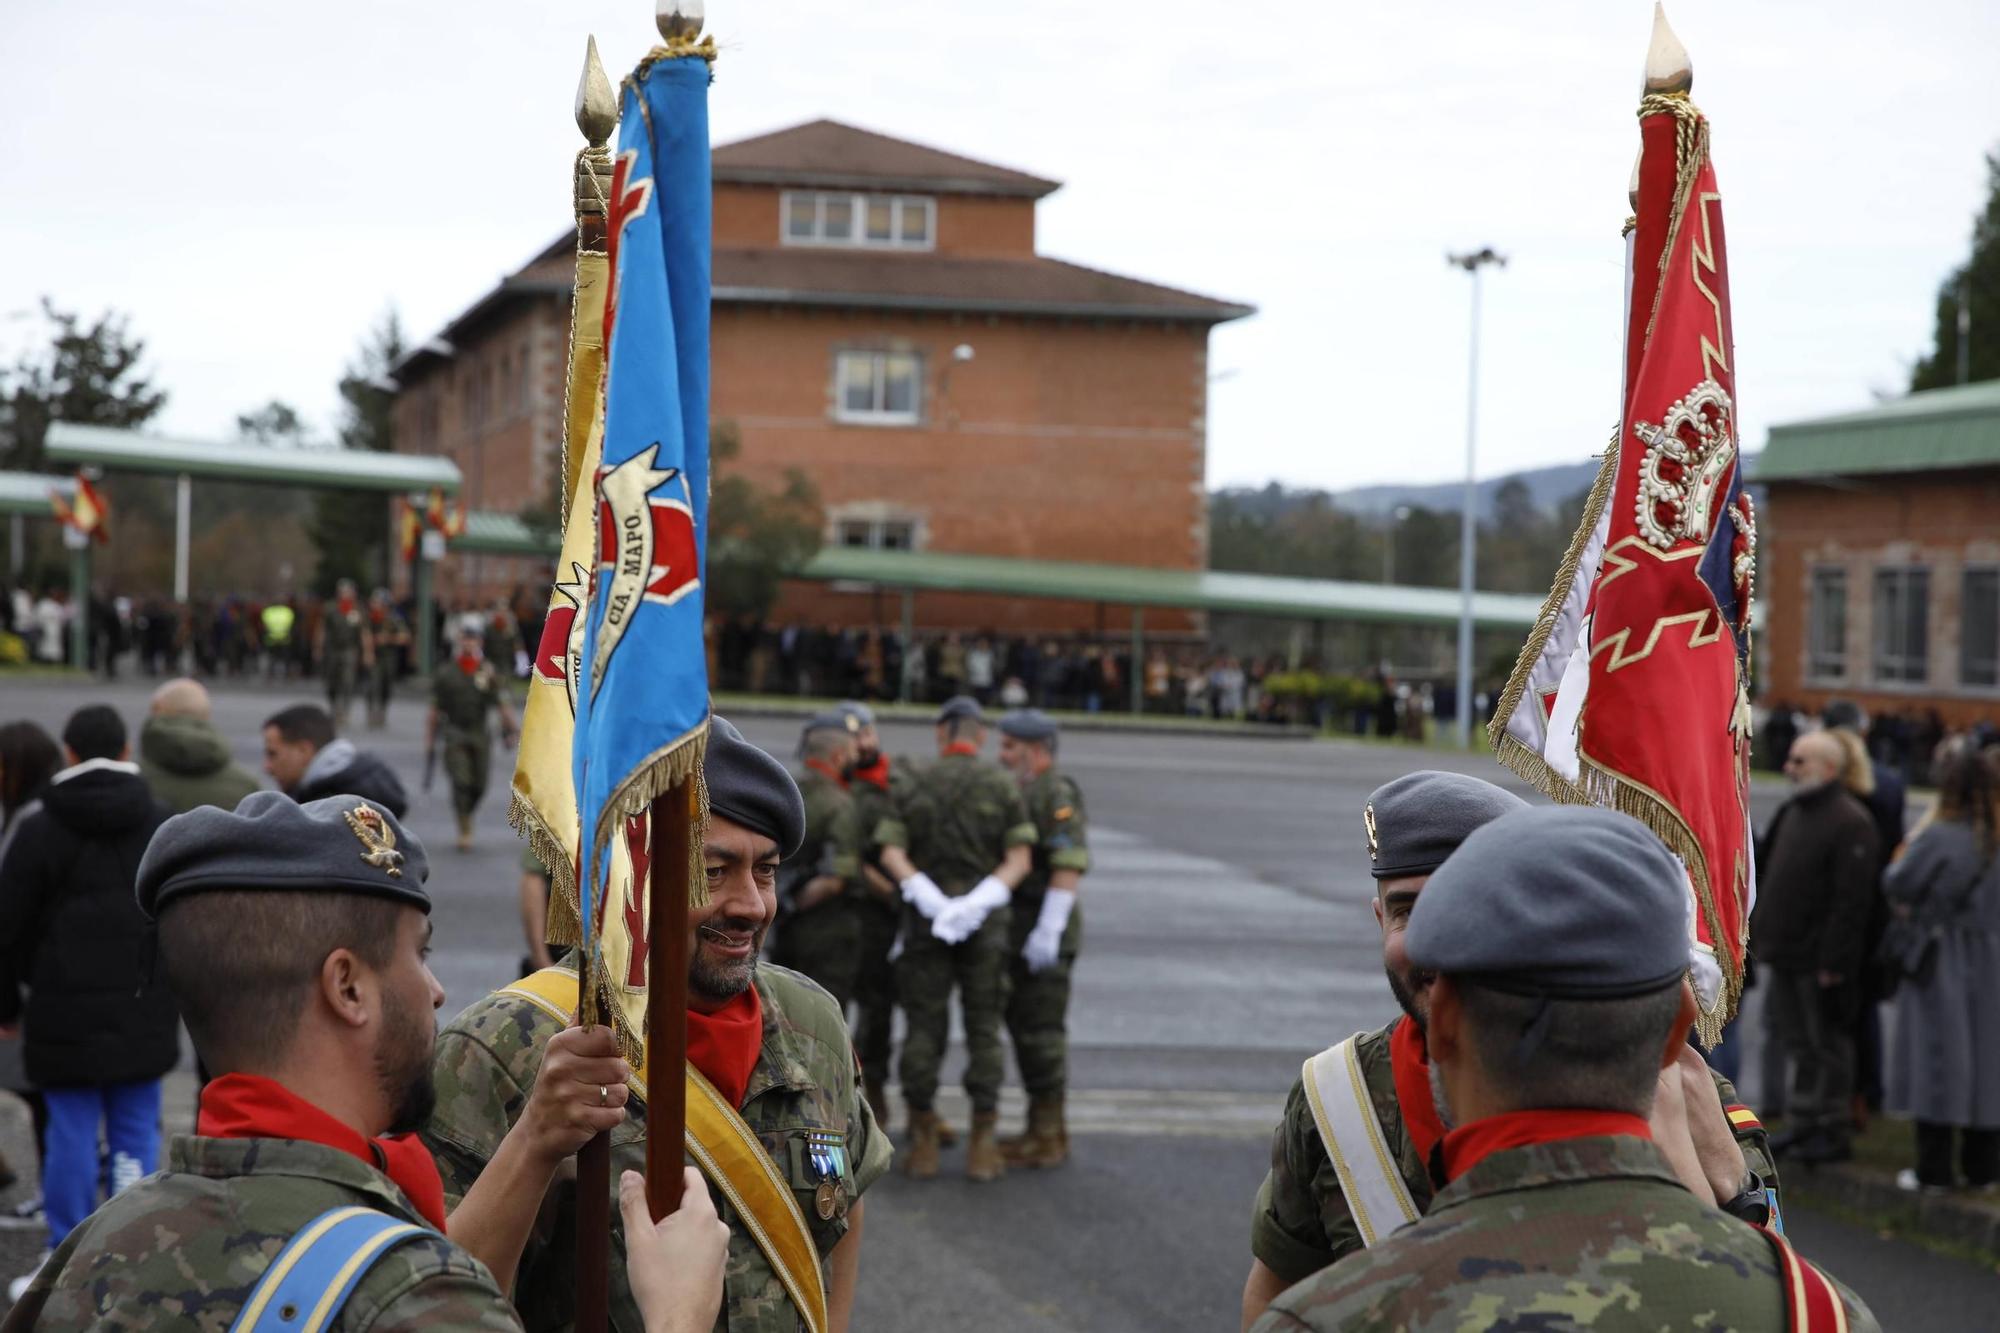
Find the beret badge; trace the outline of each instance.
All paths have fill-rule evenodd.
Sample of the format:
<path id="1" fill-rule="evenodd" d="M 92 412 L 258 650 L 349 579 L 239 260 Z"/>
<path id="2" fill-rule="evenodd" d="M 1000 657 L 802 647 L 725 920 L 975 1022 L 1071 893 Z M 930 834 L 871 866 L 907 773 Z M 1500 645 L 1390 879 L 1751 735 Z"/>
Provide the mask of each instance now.
<path id="1" fill-rule="evenodd" d="M 365 849 L 359 858 L 367 865 L 383 870 L 389 878 L 401 878 L 404 854 L 395 848 L 395 835 L 380 812 L 364 802 L 344 813 L 345 820 Z"/>
<path id="2" fill-rule="evenodd" d="M 1372 804 L 1364 806 L 1363 820 L 1367 838 L 1369 855 L 1372 863 L 1378 859 L 1379 842 L 1375 814 Z"/>

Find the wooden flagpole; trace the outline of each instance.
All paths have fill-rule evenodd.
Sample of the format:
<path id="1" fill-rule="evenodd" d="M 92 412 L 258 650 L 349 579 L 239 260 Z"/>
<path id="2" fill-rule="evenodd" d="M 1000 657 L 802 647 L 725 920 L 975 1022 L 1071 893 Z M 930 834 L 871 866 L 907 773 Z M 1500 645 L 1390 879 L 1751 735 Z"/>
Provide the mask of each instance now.
<path id="1" fill-rule="evenodd" d="M 653 845 L 648 874 L 647 1129 L 647 1197 L 655 1221 L 679 1209 L 682 1196 L 686 1112 L 687 982 L 689 959 L 689 877 L 693 873 L 694 781 L 683 778 L 651 804 L 650 826 Z"/>

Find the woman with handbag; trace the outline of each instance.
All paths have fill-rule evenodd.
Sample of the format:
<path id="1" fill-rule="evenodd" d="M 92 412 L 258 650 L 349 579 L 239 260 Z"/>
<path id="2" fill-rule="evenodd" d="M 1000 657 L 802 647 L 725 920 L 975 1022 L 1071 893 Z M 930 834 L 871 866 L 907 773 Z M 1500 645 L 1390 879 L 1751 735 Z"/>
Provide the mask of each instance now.
<path id="1" fill-rule="evenodd" d="M 1889 1109 L 1915 1120 L 1917 1166 L 1899 1174 L 1898 1184 L 1909 1190 L 1941 1190 L 1954 1186 L 1954 1145 L 1966 1185 L 1984 1189 L 2000 1184 L 2000 856 L 2000 749 L 1981 750 L 1967 737 L 1941 744 L 1934 763 L 1939 799 L 1884 876 L 1884 887 L 1894 915 L 1878 956 L 1904 977 L 1895 1001 L 1895 1038 L 1889 1070 Z"/>

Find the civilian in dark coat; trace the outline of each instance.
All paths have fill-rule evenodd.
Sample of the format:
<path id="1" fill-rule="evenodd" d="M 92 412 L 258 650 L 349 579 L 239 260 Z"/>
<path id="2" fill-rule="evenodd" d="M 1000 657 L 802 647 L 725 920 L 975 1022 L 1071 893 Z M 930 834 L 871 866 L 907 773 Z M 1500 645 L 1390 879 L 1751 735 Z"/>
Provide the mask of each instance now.
<path id="1" fill-rule="evenodd" d="M 1862 1002 L 1858 1007 L 1854 1033 L 1856 1044 L 1856 1118 L 1860 1119 L 1883 1105 L 1883 1058 L 1880 1004 L 1894 993 L 1896 980 L 1871 962 L 1889 921 L 1888 901 L 1881 890 L 1881 873 L 1903 841 L 1906 815 L 1906 783 L 1901 772 L 1870 757 L 1866 744 L 1867 718 L 1859 706 L 1847 700 L 1832 700 L 1822 712 L 1823 725 L 1851 739 L 1850 750 L 1858 750 L 1858 760 L 1865 773 L 1847 773 L 1847 786 L 1867 805 L 1878 831 L 1878 890 L 1870 911 L 1866 938 L 1869 963 L 1864 965 Z"/>
<path id="2" fill-rule="evenodd" d="M 28 1076 L 44 1090 L 49 1116 L 43 1185 L 52 1248 L 99 1203 L 99 1133 L 111 1148 L 113 1192 L 158 1169 L 161 1079 L 178 1060 L 178 1018 L 171 998 L 152 968 L 156 934 L 134 899 L 138 865 L 154 832 L 167 816 L 132 762 L 124 723 L 112 709 L 99 705 L 80 709 L 66 724 L 62 739 L 70 766 L 55 775 L 38 800 L 22 811 L 0 864 L 0 1024 L 25 1024 L 24 1053 Z M 22 984 L 30 991 L 23 1011 Z"/>
<path id="3" fill-rule="evenodd" d="M 1759 852 L 1758 894 L 1750 928 L 1751 951 L 1768 972 L 1767 1033 L 1793 1063 L 1788 1108 L 1796 1127 L 1781 1139 L 1802 1160 L 1840 1160 L 1850 1155 L 1851 1099 L 1854 1082 L 1853 1022 L 1860 1002 L 1869 913 L 1877 896 L 1878 836 L 1869 810 L 1840 783 L 1845 750 L 1831 734 L 1821 730 L 1797 738 L 1785 764 L 1795 792 L 1774 817 Z"/>
<path id="4" fill-rule="evenodd" d="M 400 778 L 383 760 L 336 735 L 332 714 L 317 705 L 301 704 L 282 710 L 264 723 L 265 770 L 284 792 L 300 803 L 337 795 L 357 795 L 389 811 L 400 820 L 407 814 L 409 802 Z"/>

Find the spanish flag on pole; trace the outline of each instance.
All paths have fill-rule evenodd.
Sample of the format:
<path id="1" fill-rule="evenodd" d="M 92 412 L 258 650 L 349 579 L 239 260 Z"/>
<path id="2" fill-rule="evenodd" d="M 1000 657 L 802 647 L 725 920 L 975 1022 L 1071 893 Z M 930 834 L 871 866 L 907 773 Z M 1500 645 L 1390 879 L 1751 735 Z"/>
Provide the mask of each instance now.
<path id="1" fill-rule="evenodd" d="M 73 496 L 67 498 L 59 491 L 50 491 L 51 507 L 59 523 L 101 543 L 108 542 L 108 504 L 90 479 L 80 472 L 76 476 Z"/>

